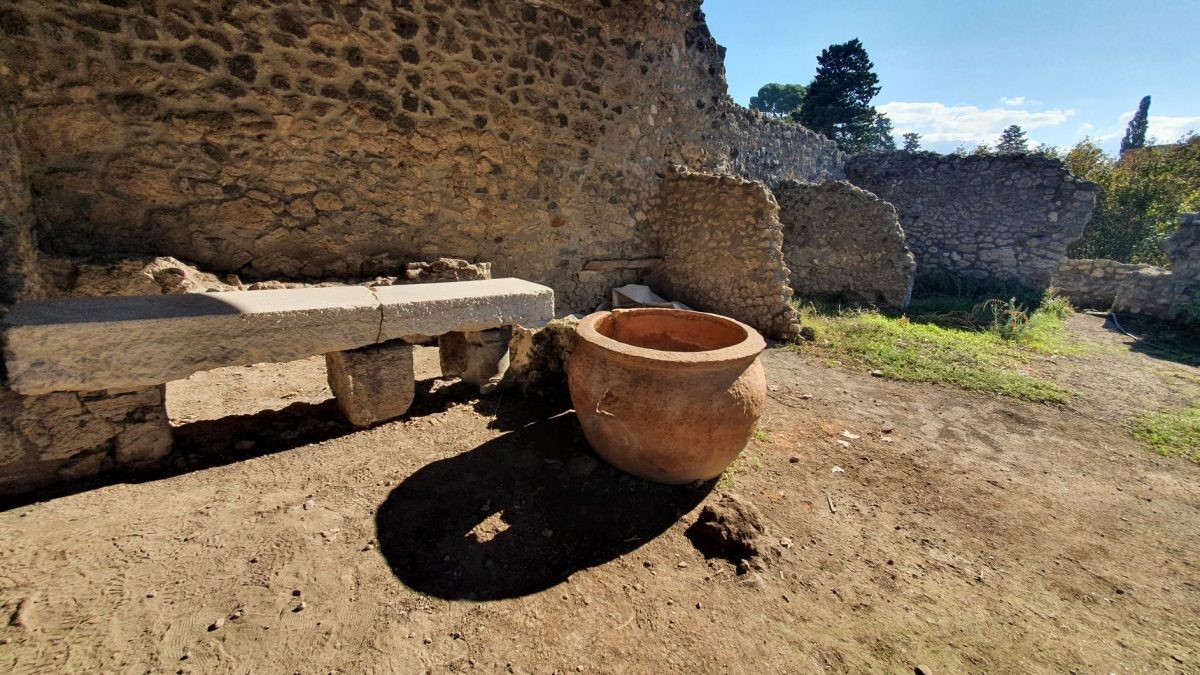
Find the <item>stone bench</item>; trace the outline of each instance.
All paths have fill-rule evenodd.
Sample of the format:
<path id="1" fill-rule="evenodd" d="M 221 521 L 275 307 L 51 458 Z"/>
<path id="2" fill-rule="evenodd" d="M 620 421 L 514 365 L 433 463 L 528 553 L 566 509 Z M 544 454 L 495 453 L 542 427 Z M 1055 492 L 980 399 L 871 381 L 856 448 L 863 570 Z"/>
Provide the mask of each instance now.
<path id="1" fill-rule="evenodd" d="M 18 303 L 4 319 L 5 357 L 11 389 L 26 396 L 66 392 L 130 391 L 157 387 L 204 370 L 266 362 L 282 362 L 326 354 L 331 386 L 343 411 L 354 425 L 363 426 L 404 414 L 413 395 L 412 342 L 434 336 L 459 336 L 545 322 L 553 318 L 554 304 L 552 289 L 519 279 L 500 279 L 376 287 L 332 287 L 151 296 L 83 298 Z M 450 343 L 488 342 L 456 339 Z"/>

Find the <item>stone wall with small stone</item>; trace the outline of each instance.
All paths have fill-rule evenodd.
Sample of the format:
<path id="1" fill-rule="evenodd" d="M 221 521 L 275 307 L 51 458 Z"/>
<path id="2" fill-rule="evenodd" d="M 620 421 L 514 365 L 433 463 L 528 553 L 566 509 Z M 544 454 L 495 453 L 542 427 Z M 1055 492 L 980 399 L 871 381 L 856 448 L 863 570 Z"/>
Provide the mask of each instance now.
<path id="1" fill-rule="evenodd" d="M 1147 315 L 1162 319 L 1200 325 L 1200 214 L 1188 213 L 1179 217 L 1179 229 L 1164 242 L 1164 249 L 1170 262 L 1170 269 L 1140 264 L 1127 264 L 1109 260 L 1068 259 L 1063 261 L 1055 277 L 1054 286 L 1070 299 L 1074 306 Z"/>
<path id="2" fill-rule="evenodd" d="M 786 180 L 773 190 L 779 207 L 784 236 L 784 250 L 792 288 L 798 297 L 815 300 L 848 301 L 852 303 L 898 309 L 906 307 L 911 296 L 915 265 L 913 255 L 909 250 L 894 207 L 870 193 L 843 181 L 831 181 L 818 185 L 809 185 Z"/>
<path id="3" fill-rule="evenodd" d="M 443 2 L 439 0 L 326 2 L 112 2 L 105 0 L 0 1 L 0 101 L 11 105 L 21 130 L 23 157 L 33 188 L 33 212 L 42 249 L 60 256 L 175 256 L 223 276 L 234 272 L 246 281 L 357 278 L 403 273 L 405 263 L 444 256 L 494 261 L 496 277 L 518 276 L 554 287 L 561 309 L 592 309 L 614 284 L 632 280 L 627 270 L 580 273 L 590 260 L 657 256 L 648 220 L 664 169 L 671 162 L 774 182 L 787 178 L 813 182 L 842 176 L 844 157 L 832 142 L 802 128 L 767 119 L 734 105 L 727 96 L 722 50 L 709 33 L 698 0 Z"/>
<path id="4" fill-rule="evenodd" d="M 1112 307 L 1121 285 L 1138 272 L 1153 268 L 1151 265 L 1123 263 L 1105 259 L 1065 259 L 1061 263 L 1053 279 L 1053 287 L 1062 295 L 1069 298 L 1073 307 L 1108 311 Z"/>
<path id="5" fill-rule="evenodd" d="M 896 206 L 909 246 L 916 257 L 917 284 L 967 284 L 973 287 L 1002 286 L 1041 290 L 1049 286 L 1068 246 L 1080 236 L 1094 208 L 1097 185 L 1072 176 L 1060 161 L 1035 155 L 982 155 L 960 156 L 921 152 L 861 154 L 850 159 L 846 166 L 848 180 Z"/>
<path id="6" fill-rule="evenodd" d="M 755 328 L 770 338 L 790 338 L 799 332 L 799 319 L 791 306 L 792 292 L 783 252 L 783 233 L 777 202 L 763 183 L 733 176 L 694 172 L 676 166 L 667 175 L 652 224 L 660 242 L 664 262 L 651 274 L 651 283 L 661 296 L 682 302 L 695 309 L 727 315 Z"/>

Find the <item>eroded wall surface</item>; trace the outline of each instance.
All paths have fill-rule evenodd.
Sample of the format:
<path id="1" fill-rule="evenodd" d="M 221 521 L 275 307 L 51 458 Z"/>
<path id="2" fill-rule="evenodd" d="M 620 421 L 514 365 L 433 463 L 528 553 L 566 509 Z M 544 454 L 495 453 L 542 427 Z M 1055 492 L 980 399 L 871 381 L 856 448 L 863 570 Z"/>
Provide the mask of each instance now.
<path id="1" fill-rule="evenodd" d="M 1122 284 L 1135 274 L 1144 270 L 1153 269 L 1152 265 L 1123 263 L 1106 259 L 1073 259 L 1065 258 L 1061 262 L 1053 280 L 1053 286 L 1063 295 L 1069 298 L 1073 306 L 1080 308 L 1108 310 L 1112 307 Z"/>
<path id="2" fill-rule="evenodd" d="M 812 181 L 841 176 L 842 154 L 824 137 L 738 109 L 727 100 L 721 49 L 709 34 L 697 0 L 444 2 L 433 1 L 268 2 L 0 0 L 0 55 L 9 67 L 0 91 L 20 119 L 41 247 L 55 255 L 127 254 L 178 257 L 210 270 L 253 279 L 363 277 L 397 272 L 405 262 L 446 256 L 494 261 L 496 276 L 519 276 L 555 287 L 562 309 L 594 307 L 622 273 L 578 275 L 589 259 L 656 256 L 648 221 L 668 162 L 742 174 L 772 183 L 785 178 Z"/>
<path id="3" fill-rule="evenodd" d="M 906 307 L 912 292 L 915 262 L 909 250 L 894 207 L 870 193 L 843 181 L 830 181 L 816 186 L 786 181 L 773 190 L 780 209 L 779 217 L 784 229 L 784 252 L 792 287 L 798 297 L 815 300 L 832 300 L 899 309 Z"/>
<path id="4" fill-rule="evenodd" d="M 1072 176 L 1058 160 L 1028 155 L 964 156 L 900 152 L 853 156 L 846 165 L 847 179 L 894 205 L 916 261 L 917 284 L 967 282 L 974 285 L 999 285 L 1041 289 L 1048 288 L 1068 246 L 1080 236 L 1094 208 L 1097 185 Z"/>
<path id="5" fill-rule="evenodd" d="M 779 207 L 771 193 L 763 183 L 732 176 L 690 171 L 676 166 L 663 182 L 661 201 L 654 214 L 655 231 L 661 242 L 663 262 L 651 278 L 657 292 L 670 299 L 680 301 L 696 309 L 727 315 L 748 324 L 769 337 L 786 338 L 799 333 L 798 319 L 790 304 L 792 294 L 783 253 L 783 229 L 779 219 Z"/>
<path id="6" fill-rule="evenodd" d="M 36 268 L 37 254 L 33 231 L 34 220 L 27 177 L 20 154 L 15 113 L 10 106 L 0 104 L 0 318 L 4 307 L 20 299 L 36 294 L 38 273 Z M 3 365 L 0 363 L 0 385 L 3 381 Z"/>

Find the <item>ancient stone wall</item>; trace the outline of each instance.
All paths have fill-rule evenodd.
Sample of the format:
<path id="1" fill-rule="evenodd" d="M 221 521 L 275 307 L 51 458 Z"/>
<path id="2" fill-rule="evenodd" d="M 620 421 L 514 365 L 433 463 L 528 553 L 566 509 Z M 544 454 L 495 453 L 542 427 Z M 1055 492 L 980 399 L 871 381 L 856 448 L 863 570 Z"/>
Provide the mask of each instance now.
<path id="1" fill-rule="evenodd" d="M 18 114 L 41 246 L 51 254 L 172 256 L 245 279 L 368 277 L 401 272 L 406 262 L 446 256 L 494 262 L 496 276 L 518 276 L 553 286 L 563 308 L 592 308 L 630 274 L 621 270 L 578 276 L 589 260 L 657 256 L 648 221 L 663 172 L 670 162 L 746 175 L 772 183 L 785 178 L 812 182 L 840 176 L 844 156 L 824 137 L 741 110 L 727 99 L 721 49 L 709 34 L 697 0 L 445 2 L 439 0 L 272 2 L 0 0 L 0 95 Z"/>
<path id="2" fill-rule="evenodd" d="M 917 264 L 917 283 L 967 283 L 973 286 L 1014 286 L 1037 290 L 1048 288 L 1068 245 L 1080 236 L 1094 206 L 1096 185 L 1072 176 L 1058 160 L 1029 155 L 965 156 L 899 152 L 861 155 L 851 158 L 846 166 L 848 180 L 895 205 Z"/>
<path id="3" fill-rule="evenodd" d="M 164 402 L 165 386 L 125 392 L 67 392 L 36 396 L 23 396 L 0 386 L 0 495 L 21 493 L 58 481 L 90 476 L 115 467 L 137 467 L 151 464 L 169 453 L 172 438 Z"/>
<path id="4" fill-rule="evenodd" d="M 732 176 L 693 172 L 676 167 L 666 177 L 659 206 L 654 213 L 654 228 L 663 250 L 663 264 L 654 271 L 651 279 L 656 291 L 668 299 L 680 301 L 696 309 L 727 315 L 754 327 L 769 337 L 782 338 L 794 336 L 799 330 L 798 319 L 790 303 L 792 293 L 783 254 L 783 235 L 778 206 L 770 191 L 762 183 Z"/>
<path id="5" fill-rule="evenodd" d="M 19 299 L 36 294 L 37 288 L 36 248 L 33 231 L 34 222 L 28 183 L 19 148 L 15 114 L 10 106 L 0 104 L 0 317 L 3 317 L 3 307 Z M 4 381 L 0 364 L 0 384 Z"/>
<path id="6" fill-rule="evenodd" d="M 913 255 L 909 250 L 894 207 L 870 193 L 843 181 L 830 181 L 817 186 L 785 181 L 774 189 L 784 230 L 784 249 L 791 285 L 798 297 L 816 300 L 833 300 L 900 309 L 907 306 L 912 290 L 915 265 Z"/>
<path id="7" fill-rule="evenodd" d="M 1170 269 L 1146 265 L 1126 264 L 1108 260 L 1063 260 L 1053 284 L 1077 306 L 1147 315 L 1167 320 L 1179 321 L 1200 325 L 1200 213 L 1181 214 L 1179 229 L 1163 243 L 1170 262 Z"/>
<path id="8" fill-rule="evenodd" d="M 1080 308 L 1107 310 L 1111 308 L 1121 286 L 1125 282 L 1136 273 L 1154 267 L 1146 264 L 1130 264 L 1104 259 L 1065 259 L 1061 263 L 1053 279 L 1053 286 L 1063 295 L 1069 298 L 1073 306 Z"/>

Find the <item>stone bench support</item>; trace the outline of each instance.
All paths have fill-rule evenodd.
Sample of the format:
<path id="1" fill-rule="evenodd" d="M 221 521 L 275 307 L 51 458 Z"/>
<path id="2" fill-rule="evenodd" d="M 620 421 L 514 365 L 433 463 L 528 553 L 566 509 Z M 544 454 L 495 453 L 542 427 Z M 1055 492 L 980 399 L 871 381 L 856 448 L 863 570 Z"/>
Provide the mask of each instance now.
<path id="1" fill-rule="evenodd" d="M 480 331 L 447 333 L 440 336 L 438 340 L 440 363 L 443 377 L 460 377 L 464 382 L 479 387 L 482 394 L 491 393 L 502 379 L 509 367 L 509 344 L 512 337 L 512 327 Z"/>
<path id="2" fill-rule="evenodd" d="M 414 398 L 415 384 L 413 346 L 400 339 L 351 350 L 326 354 L 327 375 L 330 387 L 345 418 L 356 427 L 363 428 L 401 416 L 407 411 Z"/>

